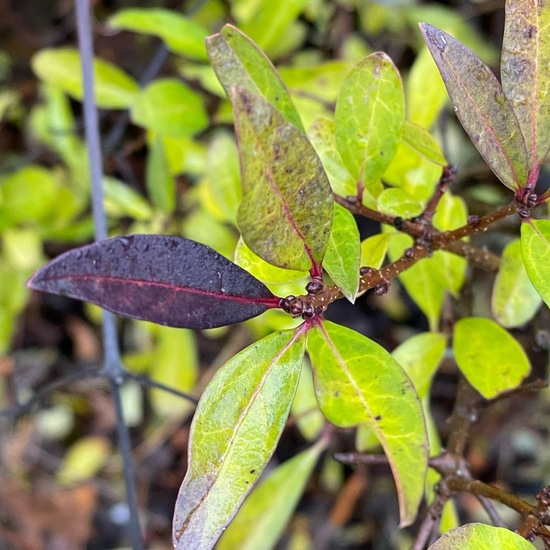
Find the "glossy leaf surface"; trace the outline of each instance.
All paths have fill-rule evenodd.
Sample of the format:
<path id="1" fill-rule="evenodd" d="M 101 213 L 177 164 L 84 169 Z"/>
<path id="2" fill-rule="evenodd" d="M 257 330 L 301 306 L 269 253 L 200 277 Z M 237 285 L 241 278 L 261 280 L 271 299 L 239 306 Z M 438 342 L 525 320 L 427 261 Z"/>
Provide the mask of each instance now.
<path id="1" fill-rule="evenodd" d="M 151 35 L 161 38 L 172 52 L 185 56 L 203 60 L 207 58 L 204 42 L 208 32 L 205 27 L 175 11 L 158 8 L 130 8 L 119 11 L 107 21 L 112 28 L 123 29 Z"/>
<path id="2" fill-rule="evenodd" d="M 498 548 L 500 550 L 533 550 L 534 546 L 524 538 L 508 529 L 477 523 L 473 523 L 464 525 L 452 530 L 445 534 L 435 543 L 429 547 L 429 550 L 493 550 Z"/>
<path id="3" fill-rule="evenodd" d="M 78 100 L 82 100 L 83 96 L 82 71 L 80 59 L 80 55 L 76 49 L 70 48 L 41 49 L 32 59 L 32 66 L 34 71 L 40 79 L 61 89 Z M 94 88 L 98 107 L 115 109 L 128 107 L 133 101 L 139 90 L 138 83 L 121 69 L 102 59 L 94 58 Z"/>
<path id="4" fill-rule="evenodd" d="M 333 200 L 330 185 L 320 160 L 304 133 L 286 120 L 271 103 L 244 88 L 234 88 L 233 101 L 242 175 L 243 199 L 238 214 L 238 225 L 244 240 L 251 250 L 266 261 L 282 268 L 306 271 L 322 261 L 330 235 L 333 213 Z"/>
<path id="5" fill-rule="evenodd" d="M 518 239 L 509 243 L 502 252 L 501 263 L 494 285 L 492 295 L 492 311 L 497 321 L 503 326 L 509 328 L 521 326 L 532 318 L 542 303 L 542 299 L 530 281 L 522 258 L 520 240 Z"/>
<path id="6" fill-rule="evenodd" d="M 453 348 L 458 366 L 469 382 L 484 398 L 491 399 L 503 392 L 518 387 L 530 371 L 530 363 L 522 347 L 507 331 L 490 319 L 469 317 L 460 319 L 454 327 Z"/>
<path id="7" fill-rule="evenodd" d="M 335 114 L 336 143 L 345 164 L 355 179 L 367 186 L 380 178 L 394 156 L 401 137 L 405 110 L 403 90 L 399 73 L 389 58 L 384 54 L 379 52 L 370 55 L 354 68 L 343 83 L 337 99 Z"/>
<path id="8" fill-rule="evenodd" d="M 309 449 L 298 454 L 273 470 L 252 492 L 246 500 L 236 516 L 222 536 L 216 550 L 270 550 L 275 546 L 299 501 L 321 453 L 325 446 L 321 443 L 313 446 Z"/>
<path id="9" fill-rule="evenodd" d="M 504 185 L 513 190 L 525 184 L 526 180 L 528 164 L 527 154 L 523 137 L 511 103 L 505 96 L 497 79 L 488 67 L 470 50 L 457 40 L 446 33 L 430 25 L 422 23 L 421 28 L 428 47 L 441 73 L 458 118 L 487 164 Z"/>
<path id="10" fill-rule="evenodd" d="M 360 251 L 360 240 L 359 231 L 353 215 L 339 204 L 335 204 L 333 224 L 323 264 L 324 268 L 330 276 L 333 282 L 340 288 L 347 299 L 354 303 L 359 284 Z"/>
<path id="11" fill-rule="evenodd" d="M 532 220 L 522 223 L 521 230 L 521 254 L 529 277 L 533 285 L 544 301 L 550 308 L 550 220 Z"/>
<path id="12" fill-rule="evenodd" d="M 545 2 L 534 0 L 507 0 L 505 4 L 505 26 L 501 59 L 501 77 L 503 90 L 513 107 L 522 130 L 532 167 L 542 163 L 550 147 L 550 6 Z"/>
<path id="13" fill-rule="evenodd" d="M 119 314 L 175 327 L 196 328 L 209 328 L 235 323 L 258 315 L 270 307 L 276 307 L 278 301 L 262 283 L 209 247 L 183 238 L 158 235 L 134 235 L 105 240 L 64 253 L 37 271 L 27 284 L 35 290 L 68 296 L 94 303 Z"/>
<path id="14" fill-rule="evenodd" d="M 261 96 L 278 110 L 288 122 L 303 130 L 302 122 L 285 86 L 277 72 L 265 54 L 244 34 L 236 28 L 230 25 L 225 25 L 221 32 L 212 36 L 207 39 L 207 51 L 212 65 L 230 100 L 233 94 L 232 90 L 234 86 L 241 86 L 253 94 Z"/>
<path id="15" fill-rule="evenodd" d="M 433 136 L 426 130 L 420 126 L 408 121 L 405 121 L 403 131 L 402 140 L 411 148 L 428 160 L 438 165 L 445 166 L 447 162 L 443 154 L 439 145 Z"/>
<path id="16" fill-rule="evenodd" d="M 229 360 L 216 374 L 203 393 L 193 420 L 189 450 L 189 466 L 176 503 L 173 532 L 174 546 L 179 550 L 212 548 L 225 527 L 236 513 L 240 505 L 257 480 L 273 452 L 284 427 L 298 381 L 304 350 L 305 339 L 296 331 L 290 330 L 272 334 L 250 346 Z"/>
<path id="17" fill-rule="evenodd" d="M 308 335 L 308 351 L 313 364 L 316 392 L 321 409 L 330 422 L 345 427 L 366 423 L 374 430 L 389 460 L 397 486 L 400 506 L 401 526 L 408 525 L 414 520 L 420 500 L 423 494 L 428 452 L 428 444 L 421 404 L 410 379 L 386 350 L 371 340 L 352 330 L 325 320 L 321 325 L 315 326 Z"/>

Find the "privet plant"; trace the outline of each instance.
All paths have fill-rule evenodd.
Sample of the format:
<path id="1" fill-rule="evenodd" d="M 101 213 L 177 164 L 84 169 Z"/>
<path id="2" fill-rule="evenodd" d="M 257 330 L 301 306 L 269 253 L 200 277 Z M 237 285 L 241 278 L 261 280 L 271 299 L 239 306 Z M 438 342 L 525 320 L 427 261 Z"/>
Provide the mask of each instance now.
<path id="1" fill-rule="evenodd" d="M 116 237 L 64 253 L 37 271 L 28 282 L 30 288 L 89 301 L 122 315 L 175 327 L 206 329 L 241 322 L 274 309 L 285 314 L 280 327 L 233 357 L 221 367 L 202 394 L 192 424 L 188 469 L 175 506 L 172 541 L 177 549 L 219 548 L 270 548 L 276 543 L 322 453 L 328 450 L 335 429 L 357 427 L 357 454 L 336 456 L 343 462 L 385 462 L 390 465 L 397 489 L 401 527 L 413 524 L 424 499 L 429 507 L 418 520 L 414 549 L 425 548 L 438 532 L 447 531 L 430 548 L 530 548 L 537 537 L 550 549 L 550 488 L 541 488 L 534 505 L 472 478 L 463 456 L 469 429 L 482 402 L 513 393 L 530 372 L 529 358 L 508 330 L 531 320 L 543 302 L 550 305 L 550 221 L 543 216 L 550 192 L 538 185 L 540 170 L 550 147 L 550 9 L 545 1 L 511 0 L 507 2 L 500 82 L 476 54 L 448 34 L 429 24 L 420 24 L 426 44 L 441 73 L 458 118 L 490 169 L 509 191 L 509 204 L 482 216 L 467 215 L 465 202 L 451 192 L 455 170 L 429 131 L 407 119 L 401 76 L 388 56 L 379 52 L 366 56 L 342 81 L 332 116 L 318 118 L 307 130 L 280 75 L 255 43 L 231 24 L 206 40 L 208 57 L 233 107 L 242 188 L 222 192 L 213 181 L 210 193 L 225 193 L 225 206 L 242 235 L 233 262 L 207 246 L 180 236 L 141 234 Z M 325 310 L 338 298 L 353 302 L 366 291 L 384 295 L 398 279 L 428 319 L 431 331 L 408 338 L 391 353 L 365 335 L 325 319 Z M 313 445 L 274 470 L 254 488 L 277 445 L 299 387 L 307 383 L 312 371 L 317 404 L 300 405 L 302 420 L 319 420 L 317 405 L 327 421 L 309 427 Z M 468 265 L 497 272 L 492 298 L 493 319 L 456 316 L 452 328 L 441 326 L 442 308 L 447 294 L 459 299 Z M 451 354 L 463 377 L 444 450 L 435 431 L 429 404 L 431 381 L 445 353 Z M 481 524 L 458 525 L 451 498 L 462 491 L 475 495 L 495 519 L 489 499 L 499 501 L 521 514 L 517 531 Z M 511 215 L 521 219 L 521 234 L 507 244 L 501 258 L 470 244 L 468 238 Z M 354 214 L 381 223 L 381 232 L 361 242 Z M 139 9 L 117 15 L 112 23 L 127 29 L 137 25 Z M 421 180 L 402 177 L 408 163 L 422 163 Z M 278 294 L 283 283 L 304 288 L 303 293 Z M 381 446 L 385 455 L 368 454 Z M 248 528 L 259 520 L 265 529 Z"/>

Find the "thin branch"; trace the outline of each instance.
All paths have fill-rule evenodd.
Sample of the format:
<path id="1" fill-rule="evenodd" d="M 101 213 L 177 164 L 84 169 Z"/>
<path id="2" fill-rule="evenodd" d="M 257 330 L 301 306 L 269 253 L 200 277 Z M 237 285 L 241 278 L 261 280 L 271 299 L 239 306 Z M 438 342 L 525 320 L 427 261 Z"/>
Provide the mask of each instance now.
<path id="1" fill-rule="evenodd" d="M 182 392 L 174 388 L 159 382 L 153 380 L 146 376 L 141 375 L 137 375 L 129 372 L 125 372 L 125 377 L 133 380 L 137 382 L 141 385 L 151 388 L 156 388 L 172 394 L 187 400 L 191 402 L 196 405 L 198 404 L 198 398 L 188 393 Z"/>

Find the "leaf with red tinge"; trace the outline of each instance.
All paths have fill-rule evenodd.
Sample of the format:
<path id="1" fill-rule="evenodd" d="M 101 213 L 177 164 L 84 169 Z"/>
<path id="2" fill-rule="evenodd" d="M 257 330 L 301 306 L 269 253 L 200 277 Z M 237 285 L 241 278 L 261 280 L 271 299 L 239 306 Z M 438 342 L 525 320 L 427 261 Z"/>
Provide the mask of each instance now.
<path id="1" fill-rule="evenodd" d="M 528 164 L 528 158 L 524 139 L 511 102 L 506 98 L 496 77 L 486 65 L 470 50 L 460 42 L 446 33 L 426 23 L 421 23 L 420 27 L 427 45 L 440 71 L 458 118 L 486 163 L 505 186 L 513 190 L 517 189 L 526 183 Z"/>
<path id="2" fill-rule="evenodd" d="M 27 283 L 31 289 L 76 298 L 97 304 L 115 313 L 174 327 L 200 329 L 211 328 L 239 322 L 258 315 L 270 308 L 277 307 L 279 301 L 263 283 L 207 246 L 184 238 L 160 235 L 133 235 L 105 240 L 64 253 L 37 271 Z"/>

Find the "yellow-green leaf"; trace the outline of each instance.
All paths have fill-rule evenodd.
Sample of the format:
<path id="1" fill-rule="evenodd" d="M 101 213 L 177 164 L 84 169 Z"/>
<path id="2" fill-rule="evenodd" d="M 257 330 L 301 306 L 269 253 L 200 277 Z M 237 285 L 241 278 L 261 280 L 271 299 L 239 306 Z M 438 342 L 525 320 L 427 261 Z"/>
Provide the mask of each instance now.
<path id="1" fill-rule="evenodd" d="M 411 218 L 419 215 L 423 210 L 423 205 L 418 202 L 405 191 L 399 188 L 387 188 L 377 197 L 377 209 L 382 212 L 395 216 L 399 216 L 405 218 Z"/>
<path id="2" fill-rule="evenodd" d="M 464 525 L 452 530 L 445 534 L 435 543 L 428 548 L 430 550 L 533 550 L 535 547 L 523 537 L 507 529 L 478 523 L 473 523 Z"/>
<path id="3" fill-rule="evenodd" d="M 521 254 L 521 247 L 520 240 L 516 239 L 508 244 L 502 252 L 501 263 L 493 288 L 492 297 L 492 311 L 497 321 L 504 327 L 511 328 L 520 326 L 532 319 L 543 301 L 529 279 Z"/>
<path id="4" fill-rule="evenodd" d="M 508 332 L 493 321 L 488 319 L 471 317 L 459 320 L 454 327 L 453 347 L 457 364 L 471 385 L 485 398 L 492 399 L 501 393 L 518 387 L 530 371 L 530 363 L 522 347 Z"/>
<path id="5" fill-rule="evenodd" d="M 150 141 L 146 164 L 146 184 L 147 190 L 153 204 L 162 212 L 166 214 L 171 214 L 174 210 L 176 205 L 175 182 L 170 170 L 165 148 L 162 138 L 158 135 L 154 135 Z"/>
<path id="6" fill-rule="evenodd" d="M 313 327 L 308 335 L 308 351 L 312 361 L 317 397 L 322 411 L 331 422 L 339 426 L 346 427 L 366 423 L 375 431 L 390 463 L 397 486 L 400 506 L 401 526 L 408 525 L 414 520 L 423 493 L 428 453 L 428 443 L 421 403 L 408 376 L 386 350 L 371 340 L 352 330 L 325 320 Z"/>
<path id="7" fill-rule="evenodd" d="M 521 253 L 527 273 L 533 285 L 544 301 L 550 308 L 550 220 L 536 220 L 532 219 L 523 223 L 521 227 Z"/>
<path id="8" fill-rule="evenodd" d="M 388 247 L 390 235 L 386 233 L 382 233 L 369 237 L 361 242 L 361 266 L 366 266 L 378 269 L 380 268 L 384 260 Z"/>
<path id="9" fill-rule="evenodd" d="M 291 414 L 298 428 L 305 439 L 312 441 L 318 437 L 325 424 L 324 418 L 318 406 L 314 388 L 311 367 L 308 360 L 304 360 L 297 391 L 291 407 Z"/>
<path id="10" fill-rule="evenodd" d="M 433 136 L 426 130 L 420 126 L 408 121 L 405 121 L 402 138 L 404 143 L 419 154 L 431 162 L 443 166 L 447 165 L 447 162 L 443 154 L 439 145 Z"/>

